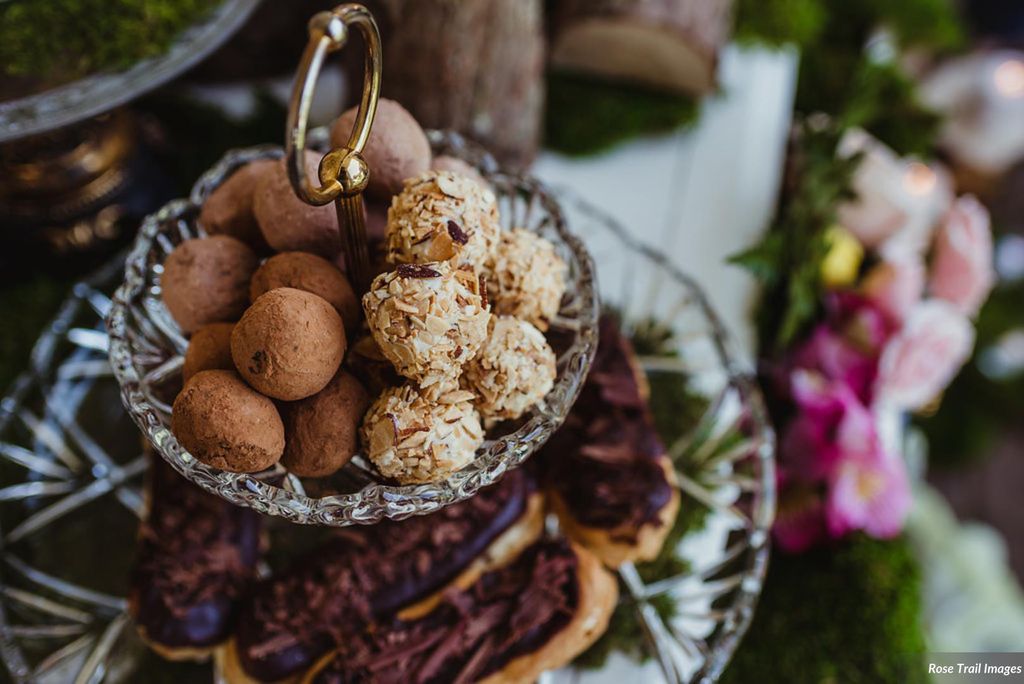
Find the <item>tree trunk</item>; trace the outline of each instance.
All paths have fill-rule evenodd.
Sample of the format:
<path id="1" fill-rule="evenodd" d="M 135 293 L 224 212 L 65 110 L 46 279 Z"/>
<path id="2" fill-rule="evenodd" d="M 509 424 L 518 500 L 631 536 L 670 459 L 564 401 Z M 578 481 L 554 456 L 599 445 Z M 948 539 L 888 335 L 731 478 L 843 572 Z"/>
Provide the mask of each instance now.
<path id="1" fill-rule="evenodd" d="M 730 35 L 732 0 L 555 0 L 552 22 L 552 63 L 567 70 L 589 73 L 604 77 L 634 82 L 673 92 L 697 94 L 705 93 L 715 88 L 718 53 Z"/>
<path id="2" fill-rule="evenodd" d="M 484 145 L 504 163 L 523 167 L 534 158 L 539 142 L 543 104 L 544 37 L 542 23 L 542 0 L 379 0 L 376 6 L 385 10 L 381 20 L 384 39 L 383 94 L 404 104 L 424 127 L 454 129 Z"/>

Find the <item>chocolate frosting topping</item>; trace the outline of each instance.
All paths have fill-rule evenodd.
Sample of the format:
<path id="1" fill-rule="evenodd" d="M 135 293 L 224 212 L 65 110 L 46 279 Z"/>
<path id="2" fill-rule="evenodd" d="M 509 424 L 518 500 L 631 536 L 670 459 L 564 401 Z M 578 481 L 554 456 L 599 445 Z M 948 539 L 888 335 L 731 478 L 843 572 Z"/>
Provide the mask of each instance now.
<path id="1" fill-rule="evenodd" d="M 137 622 L 151 642 L 173 648 L 201 648 L 213 646 L 226 640 L 234 626 L 238 599 L 250 583 L 259 555 L 261 521 L 255 511 L 234 506 L 199 489 L 174 472 L 162 459 L 153 457 L 150 476 L 150 514 L 142 525 L 136 561 L 132 574 L 129 599 Z"/>
<path id="2" fill-rule="evenodd" d="M 621 334 L 615 317 L 603 315 L 599 324 L 599 344 L 592 367 L 577 402 L 563 426 L 549 441 L 540 454 L 545 484 L 557 492 L 574 518 L 584 525 L 606 529 L 629 528 L 619 541 L 632 542 L 643 524 L 662 524 L 657 514 L 672 498 L 672 488 L 658 459 L 666 451 L 658 436 L 631 362 L 634 355 L 631 343 Z"/>
<path id="3" fill-rule="evenodd" d="M 314 679 L 315 684 L 414 684 L 466 683 L 477 681 L 499 670 L 516 657 L 535 651 L 569 623 L 579 604 L 578 559 L 565 539 L 537 542 L 511 564 L 486 574 L 466 590 L 448 592 L 439 606 L 428 615 L 413 621 L 394 620 L 340 644 L 336 655 Z"/>
<path id="4" fill-rule="evenodd" d="M 524 471 L 512 471 L 502 481 L 471 498 L 430 515 L 340 530 L 328 544 L 295 562 L 289 571 L 259 584 L 244 605 L 236 634 L 239 657 L 246 673 L 261 681 L 277 681 L 307 668 L 338 644 L 347 641 L 370 625 L 389 618 L 400 609 L 444 587 L 484 551 L 490 543 L 520 518 L 534 485 Z"/>

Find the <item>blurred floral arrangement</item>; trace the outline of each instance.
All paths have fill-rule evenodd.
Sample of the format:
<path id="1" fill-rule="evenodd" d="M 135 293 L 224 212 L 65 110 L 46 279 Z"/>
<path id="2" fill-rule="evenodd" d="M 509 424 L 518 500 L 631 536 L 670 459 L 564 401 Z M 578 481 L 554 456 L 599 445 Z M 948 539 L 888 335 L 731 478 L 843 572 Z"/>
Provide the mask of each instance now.
<path id="1" fill-rule="evenodd" d="M 893 435 L 884 435 L 885 420 L 904 413 L 931 407 L 970 356 L 976 338 L 972 321 L 994 285 L 993 245 L 988 211 L 971 195 L 955 198 L 949 174 L 943 168 L 900 156 L 862 130 L 804 130 L 797 140 L 797 165 L 803 164 L 804 192 L 798 192 L 777 226 L 760 245 L 736 258 L 769 286 L 762 335 L 773 341 L 761 371 L 772 398 L 780 432 L 780 508 L 774 536 L 782 549 L 796 552 L 858 530 L 877 538 L 891 538 L 901 533 L 911 502 L 907 472 Z M 819 191 L 812 181 L 832 172 L 849 181 L 824 194 L 837 202 L 814 208 L 811 195 Z M 808 262 L 792 264 L 795 241 L 807 241 Z M 799 155 L 801 142 L 816 147 L 815 155 Z M 833 168 L 807 169 L 814 164 Z M 833 143 L 833 160 L 826 154 Z"/>

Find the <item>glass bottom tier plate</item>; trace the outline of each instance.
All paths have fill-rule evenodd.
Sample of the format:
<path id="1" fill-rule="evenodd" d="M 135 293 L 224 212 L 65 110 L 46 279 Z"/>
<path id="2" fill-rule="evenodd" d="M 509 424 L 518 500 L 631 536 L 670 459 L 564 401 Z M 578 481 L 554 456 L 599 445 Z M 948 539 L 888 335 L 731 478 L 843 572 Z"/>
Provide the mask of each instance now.
<path id="1" fill-rule="evenodd" d="M 80 283 L 37 344 L 28 368 L 0 404 L 0 656 L 13 682 L 212 682 L 220 680 L 212 666 L 165 662 L 139 641 L 124 600 L 143 500 L 142 479 L 146 466 L 140 435 L 123 409 L 107 358 L 107 338 L 102 325 L 122 265 L 114 262 L 87 282 Z M 722 673 L 749 624 L 762 586 L 775 501 L 773 439 L 756 386 L 747 368 L 737 361 L 725 333 L 698 286 L 595 209 L 565 195 L 569 224 L 586 242 L 597 263 L 603 302 L 621 315 L 628 333 L 642 341 L 641 362 L 651 379 L 653 408 L 677 468 L 686 513 L 695 521 L 679 543 L 676 575 L 654 579 L 648 569 L 627 564 L 618 571 L 623 596 L 619 610 L 633 626 L 633 647 L 645 660 L 614 653 L 594 669 L 568 668 L 544 675 L 547 682 L 713 682 Z M 271 541 L 296 535 L 296 527 L 278 519 L 270 523 Z M 317 535 L 317 528 L 302 528 L 301 534 Z M 666 601 L 672 605 L 671 617 L 664 617 Z"/>

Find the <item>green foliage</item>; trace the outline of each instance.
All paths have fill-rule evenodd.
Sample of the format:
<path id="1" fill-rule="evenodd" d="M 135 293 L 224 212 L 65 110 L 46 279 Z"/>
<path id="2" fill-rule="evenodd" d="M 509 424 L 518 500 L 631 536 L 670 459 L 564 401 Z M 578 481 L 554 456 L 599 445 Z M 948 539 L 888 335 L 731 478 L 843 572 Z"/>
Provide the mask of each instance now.
<path id="1" fill-rule="evenodd" d="M 774 47 L 779 47 L 790 44 L 800 46 L 809 44 L 816 40 L 824 26 L 827 14 L 827 10 L 823 0 L 738 0 L 736 4 L 736 20 L 734 35 L 739 42 L 749 44 L 761 44 Z"/>
<path id="2" fill-rule="evenodd" d="M 773 554 L 766 582 L 751 628 L 721 680 L 722 684 L 747 684 L 754 682 L 769 684 L 923 684 L 929 680 L 922 658 L 926 648 L 921 622 L 921 572 L 907 540 L 880 541 L 857 535 L 832 548 L 823 548 L 799 555 Z"/>
<path id="3" fill-rule="evenodd" d="M 878 28 L 885 27 L 891 31 L 897 45 L 903 47 L 921 47 L 941 51 L 957 47 L 963 39 L 954 7 L 949 0 L 859 0 L 855 2 L 828 3 L 827 19 L 817 39 L 805 45 L 802 55 L 796 100 L 797 110 L 806 114 L 821 112 L 829 114 L 842 125 L 863 127 L 901 154 L 921 154 L 932 149 L 939 118 L 919 101 L 914 83 L 896 62 L 872 60 L 865 52 L 867 42 Z"/>
<path id="4" fill-rule="evenodd" d="M 853 85 L 848 89 L 843 109 L 840 113 L 841 123 L 844 127 L 860 127 L 867 130 L 902 155 L 930 156 L 933 152 L 941 120 L 938 114 L 921 103 L 916 92 L 916 86 L 897 64 L 863 61 L 854 76 Z"/>
<path id="5" fill-rule="evenodd" d="M 61 81 L 104 70 L 125 68 L 136 60 L 160 54 L 165 51 L 181 30 L 195 22 L 217 3 L 210 0 L 12 0 L 0 5 L 0 66 L 7 74 Z"/>
<path id="6" fill-rule="evenodd" d="M 830 246 L 825 232 L 834 222 L 839 201 L 852 197 L 849 180 L 860 161 L 859 155 L 838 160 L 835 153 L 842 130 L 835 127 L 816 128 L 805 124 L 791 153 L 793 188 L 782 199 L 776 220 L 766 236 L 759 244 L 732 257 L 730 261 L 744 268 L 761 281 L 763 288 L 763 301 L 757 312 L 762 353 L 784 349 L 800 335 L 817 315 L 822 292 L 820 281 L 821 264 Z"/>
<path id="7" fill-rule="evenodd" d="M 572 155 L 591 155 L 607 150 L 626 140 L 639 135 L 669 131 L 693 124 L 699 117 L 699 103 L 691 96 L 662 93 L 637 86 L 608 82 L 585 76 L 549 71 L 547 79 L 548 92 L 545 125 L 545 145 L 551 149 Z"/>

